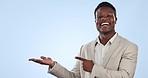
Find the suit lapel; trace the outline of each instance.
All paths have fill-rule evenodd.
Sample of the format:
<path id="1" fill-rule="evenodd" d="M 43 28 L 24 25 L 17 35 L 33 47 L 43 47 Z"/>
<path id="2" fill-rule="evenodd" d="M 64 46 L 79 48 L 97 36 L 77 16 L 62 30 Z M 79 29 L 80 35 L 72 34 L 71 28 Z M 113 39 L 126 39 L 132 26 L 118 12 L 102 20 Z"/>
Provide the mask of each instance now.
<path id="1" fill-rule="evenodd" d="M 91 56 L 91 58 L 90 56 L 91 60 L 95 61 L 95 47 L 97 43 L 97 39 L 95 40 L 94 41 L 91 45 L 89 53 L 90 52 L 92 54 L 88 55 Z"/>
<path id="2" fill-rule="evenodd" d="M 117 36 L 111 45 L 108 51 L 104 57 L 103 67 L 107 67 L 106 66 L 109 60 L 119 45 L 120 37 L 118 34 Z"/>

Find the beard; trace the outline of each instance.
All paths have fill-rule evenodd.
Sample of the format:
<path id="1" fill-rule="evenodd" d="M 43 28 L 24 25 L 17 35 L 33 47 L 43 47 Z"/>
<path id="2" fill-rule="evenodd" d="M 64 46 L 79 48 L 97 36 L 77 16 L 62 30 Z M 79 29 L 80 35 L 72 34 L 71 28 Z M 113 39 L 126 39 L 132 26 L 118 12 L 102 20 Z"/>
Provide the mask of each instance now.
<path id="1" fill-rule="evenodd" d="M 102 31 L 98 29 L 96 30 L 98 30 L 100 34 L 107 35 L 113 32 L 115 32 L 115 30 L 113 29 L 109 31 Z"/>

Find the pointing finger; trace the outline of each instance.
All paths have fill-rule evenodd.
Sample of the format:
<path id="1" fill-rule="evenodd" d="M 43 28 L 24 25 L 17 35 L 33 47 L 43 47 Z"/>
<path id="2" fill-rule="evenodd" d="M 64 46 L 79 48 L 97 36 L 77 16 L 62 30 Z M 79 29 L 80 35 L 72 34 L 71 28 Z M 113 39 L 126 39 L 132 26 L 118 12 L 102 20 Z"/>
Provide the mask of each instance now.
<path id="1" fill-rule="evenodd" d="M 86 61 L 87 59 L 80 57 L 75 57 L 75 59 L 77 59 L 81 61 Z"/>

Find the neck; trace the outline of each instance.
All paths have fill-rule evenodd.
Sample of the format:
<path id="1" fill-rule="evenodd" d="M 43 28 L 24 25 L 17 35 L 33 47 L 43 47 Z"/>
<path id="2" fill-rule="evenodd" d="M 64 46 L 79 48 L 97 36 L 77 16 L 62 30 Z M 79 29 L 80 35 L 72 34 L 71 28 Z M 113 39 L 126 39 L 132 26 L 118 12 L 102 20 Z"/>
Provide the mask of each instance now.
<path id="1" fill-rule="evenodd" d="M 100 33 L 99 39 L 102 44 L 105 45 L 106 45 L 107 42 L 113 37 L 116 32 L 110 32 L 112 33 L 104 34 Z"/>

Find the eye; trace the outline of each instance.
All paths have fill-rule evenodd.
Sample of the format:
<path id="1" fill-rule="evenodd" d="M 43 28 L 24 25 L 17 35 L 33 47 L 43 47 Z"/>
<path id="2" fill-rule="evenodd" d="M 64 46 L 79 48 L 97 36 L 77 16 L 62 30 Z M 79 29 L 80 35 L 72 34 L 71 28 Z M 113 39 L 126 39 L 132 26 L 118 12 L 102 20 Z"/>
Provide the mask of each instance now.
<path id="1" fill-rule="evenodd" d="M 103 18 L 103 16 L 97 16 L 98 19 Z"/>
<path id="2" fill-rule="evenodd" d="M 109 14 L 108 13 L 107 18 L 114 18 L 114 15 L 113 14 Z"/>
<path id="3" fill-rule="evenodd" d="M 112 17 L 114 16 L 111 15 L 107 16 L 107 18 L 114 18 Z"/>

